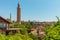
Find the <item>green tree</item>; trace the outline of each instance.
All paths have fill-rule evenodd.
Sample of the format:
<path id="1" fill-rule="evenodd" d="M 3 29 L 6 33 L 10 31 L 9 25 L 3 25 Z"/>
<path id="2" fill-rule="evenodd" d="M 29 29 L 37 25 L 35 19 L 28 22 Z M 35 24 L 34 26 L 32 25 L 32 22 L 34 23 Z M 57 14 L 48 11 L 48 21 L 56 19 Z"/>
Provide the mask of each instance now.
<path id="1" fill-rule="evenodd" d="M 57 17 L 58 20 L 55 25 L 52 26 L 49 26 L 49 27 L 45 27 L 46 37 L 44 39 L 41 40 L 60 40 L 60 21 L 59 18 Z M 55 26 L 56 25 L 56 26 Z"/>

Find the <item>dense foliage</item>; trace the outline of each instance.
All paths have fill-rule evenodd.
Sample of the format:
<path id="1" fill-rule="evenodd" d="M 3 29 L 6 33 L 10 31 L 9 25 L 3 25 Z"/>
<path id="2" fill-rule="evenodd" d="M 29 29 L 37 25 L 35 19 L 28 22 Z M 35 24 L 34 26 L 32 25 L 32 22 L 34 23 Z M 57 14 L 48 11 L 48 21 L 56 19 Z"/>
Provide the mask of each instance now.
<path id="1" fill-rule="evenodd" d="M 32 34 L 29 34 L 30 38 L 32 38 L 34 40 L 39 40 L 38 37 Z"/>
<path id="2" fill-rule="evenodd" d="M 38 25 L 40 23 L 32 22 L 30 20 L 26 22 L 21 22 L 21 25 L 19 24 L 14 23 L 10 25 L 10 28 L 22 28 L 20 27 L 25 26 L 27 28 L 35 28 L 37 24 Z"/>
<path id="3" fill-rule="evenodd" d="M 60 40 L 60 22 L 58 16 L 57 18 L 58 20 L 55 25 L 51 26 L 45 28 L 46 36 L 44 39 L 41 40 Z"/>
<path id="4" fill-rule="evenodd" d="M 25 29 L 25 27 L 22 31 L 22 32 L 17 31 L 19 32 L 14 35 L 13 36 L 11 32 L 10 31 L 9 35 L 4 35 L 0 33 L 0 40 L 38 40 L 38 38 L 32 34 L 28 34 L 28 33 Z"/>
<path id="5" fill-rule="evenodd" d="M 26 29 L 25 25 L 20 24 L 16 24 L 13 26 L 10 27 L 13 28 L 22 28 L 22 30 L 18 31 L 19 32 L 14 35 L 13 36 L 11 31 L 8 35 L 4 35 L 0 33 L 0 40 L 38 40 L 38 38 L 32 34 L 29 34 L 27 30 Z M 28 26 L 29 26 L 29 25 L 28 24 Z"/>
<path id="6" fill-rule="evenodd" d="M 7 35 L 7 36 L 0 33 L 0 40 L 39 40 L 38 37 L 30 33 L 29 35 L 28 30 L 27 32 L 26 28 L 30 29 L 33 28 L 34 25 L 30 25 L 32 24 L 29 22 L 25 23 L 23 26 L 23 24 L 19 25 L 21 24 L 16 24 L 13 26 L 10 27 L 13 28 L 22 28 L 21 32 L 16 33 L 15 35 L 10 35 L 12 34 Z M 47 36 L 42 39 L 40 40 L 60 40 L 60 21 L 58 17 L 56 16 L 58 20 L 54 25 L 45 27 L 44 29 L 46 34 L 46 35 Z"/>
<path id="7" fill-rule="evenodd" d="M 0 34 L 0 40 L 34 40 L 26 35 L 23 35 L 19 33 L 18 34 L 12 35 L 7 35 L 7 36 Z"/>

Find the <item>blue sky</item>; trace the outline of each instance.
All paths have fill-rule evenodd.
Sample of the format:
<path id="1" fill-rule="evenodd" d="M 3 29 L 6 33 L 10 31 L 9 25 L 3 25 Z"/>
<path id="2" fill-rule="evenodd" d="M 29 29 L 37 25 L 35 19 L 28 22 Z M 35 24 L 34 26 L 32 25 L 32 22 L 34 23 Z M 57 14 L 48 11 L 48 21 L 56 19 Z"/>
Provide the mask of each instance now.
<path id="1" fill-rule="evenodd" d="M 56 16 L 60 17 L 60 0 L 0 0 L 0 16 L 2 16 L 4 18 L 9 18 L 11 12 L 12 18 L 12 20 L 16 20 L 17 8 L 18 1 L 20 3 L 21 11 L 21 20 L 27 21 L 28 20 L 35 21 L 33 20 L 40 21 L 56 21 L 57 20 L 55 16 Z"/>

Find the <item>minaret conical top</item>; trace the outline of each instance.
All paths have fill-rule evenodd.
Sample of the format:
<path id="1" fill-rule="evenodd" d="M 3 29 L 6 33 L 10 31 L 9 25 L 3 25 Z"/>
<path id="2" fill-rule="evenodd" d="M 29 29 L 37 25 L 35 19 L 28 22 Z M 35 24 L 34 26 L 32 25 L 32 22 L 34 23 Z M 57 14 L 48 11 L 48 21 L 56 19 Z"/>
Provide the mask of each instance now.
<path id="1" fill-rule="evenodd" d="M 20 6 L 19 1 L 18 3 L 18 9 Z"/>

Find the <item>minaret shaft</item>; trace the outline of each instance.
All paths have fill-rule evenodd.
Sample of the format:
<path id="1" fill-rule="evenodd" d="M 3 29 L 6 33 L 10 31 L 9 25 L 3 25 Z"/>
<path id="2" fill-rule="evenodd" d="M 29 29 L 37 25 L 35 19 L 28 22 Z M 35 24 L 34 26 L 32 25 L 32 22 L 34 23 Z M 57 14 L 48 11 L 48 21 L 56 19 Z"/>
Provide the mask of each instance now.
<path id="1" fill-rule="evenodd" d="M 10 23 L 11 21 L 11 12 L 10 14 Z"/>
<path id="2" fill-rule="evenodd" d="M 19 4 L 18 2 L 17 13 L 17 23 L 20 24 L 21 24 L 21 9 Z"/>

